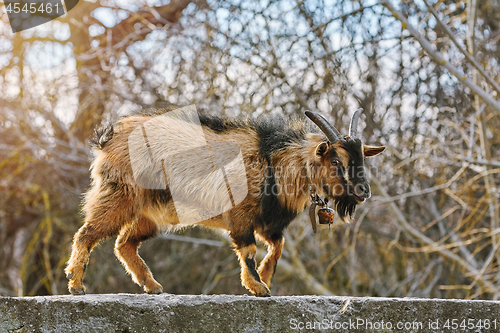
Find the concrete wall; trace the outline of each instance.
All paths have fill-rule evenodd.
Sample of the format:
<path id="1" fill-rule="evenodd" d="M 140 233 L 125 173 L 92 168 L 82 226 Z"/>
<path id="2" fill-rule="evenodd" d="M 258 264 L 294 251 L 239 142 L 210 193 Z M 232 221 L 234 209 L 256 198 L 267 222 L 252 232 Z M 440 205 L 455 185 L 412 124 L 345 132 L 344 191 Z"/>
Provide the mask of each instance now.
<path id="1" fill-rule="evenodd" d="M 108 295 L 63 296 L 4 298 L 0 297 L 0 332 L 215 332 L 312 332 L 316 331 L 365 332 L 487 332 L 500 331 L 500 302 L 420 299 L 358 298 L 302 296 L 259 298 L 248 296 L 221 295 L 211 296 L 198 295 L 194 296 L 165 294 L 157 296 L 147 295 L 116 294 Z"/>

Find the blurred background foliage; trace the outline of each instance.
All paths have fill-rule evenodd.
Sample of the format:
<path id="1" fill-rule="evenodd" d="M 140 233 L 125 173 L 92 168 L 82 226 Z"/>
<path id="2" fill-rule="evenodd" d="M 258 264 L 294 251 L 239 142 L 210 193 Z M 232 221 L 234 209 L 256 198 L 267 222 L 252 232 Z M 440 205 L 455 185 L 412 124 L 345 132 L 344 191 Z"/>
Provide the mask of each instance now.
<path id="1" fill-rule="evenodd" d="M 346 134 L 350 114 L 358 107 L 365 108 L 362 124 L 364 143 L 387 145 L 387 151 L 368 162 L 373 197 L 358 208 L 355 220 L 350 225 L 337 225 L 330 231 L 325 225 L 314 235 L 305 215 L 301 216 L 287 229 L 284 253 L 274 278 L 273 295 L 313 294 L 367 296 L 399 296 L 496 299 L 500 298 L 500 190 L 500 111 L 480 98 L 470 87 L 435 61 L 400 21 L 402 14 L 448 63 L 461 71 L 481 90 L 496 100 L 500 92 L 493 83 L 500 84 L 500 0 L 464 1 L 437 0 L 419 1 L 390 1 L 402 13 L 395 15 L 376 0 L 225 1 L 197 0 L 144 1 L 104 0 L 95 2 L 82 1 L 63 18 L 13 35 L 4 9 L 0 16 L 0 296 L 67 294 L 63 269 L 69 254 L 72 236 L 83 222 L 79 212 L 81 196 L 88 186 L 92 153 L 86 144 L 95 127 L 142 108 L 171 107 L 193 104 L 209 114 L 231 116 L 272 114 L 287 118 L 301 117 L 305 108 L 321 112 Z M 183 231 L 180 238 L 167 234 L 144 243 L 140 251 L 166 292 L 183 294 L 246 293 L 239 281 L 239 267 L 226 234 L 195 228 Z M 89 293 L 141 292 L 113 256 L 113 240 L 106 241 L 92 253 L 86 281 Z M 465 48 L 484 69 L 490 81 L 465 57 Z M 260 258 L 266 249 L 259 247 Z"/>

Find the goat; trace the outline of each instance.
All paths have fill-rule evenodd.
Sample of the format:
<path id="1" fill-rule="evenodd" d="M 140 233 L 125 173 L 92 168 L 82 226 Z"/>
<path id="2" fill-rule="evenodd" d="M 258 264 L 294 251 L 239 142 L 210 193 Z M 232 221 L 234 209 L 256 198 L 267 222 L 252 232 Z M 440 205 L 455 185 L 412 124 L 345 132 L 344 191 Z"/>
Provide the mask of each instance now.
<path id="1" fill-rule="evenodd" d="M 270 283 L 284 244 L 283 232 L 294 218 L 309 206 L 309 188 L 332 201 L 340 219 L 347 223 L 352 217 L 357 205 L 370 197 L 370 188 L 364 170 L 364 158 L 379 154 L 385 147 L 363 145 L 357 134 L 357 125 L 362 110 L 357 110 L 352 117 L 348 136 L 344 136 L 322 116 L 306 110 L 306 115 L 318 128 L 301 119 L 286 123 L 282 120 L 230 119 L 198 114 L 188 117 L 182 112 L 160 110 L 156 115 L 135 115 L 122 118 L 115 124 L 96 131 L 93 143 L 98 150 L 91 166 L 91 185 L 83 201 L 84 224 L 74 236 L 71 255 L 65 270 L 70 293 L 76 295 L 86 294 L 83 279 L 91 251 L 101 240 L 116 236 L 115 253 L 135 283 L 142 287 L 146 293 L 158 294 L 163 292 L 163 288 L 154 278 L 147 265 L 137 253 L 142 242 L 157 235 L 161 231 L 171 231 L 187 225 L 197 225 L 228 230 L 241 266 L 241 284 L 256 296 L 270 296 Z M 267 244 L 268 252 L 257 268 L 255 259 L 256 251 L 256 237 Z M 223 170 L 217 174 L 206 172 L 206 165 Z M 176 157 L 163 159 L 153 157 L 151 152 Z M 185 154 L 186 147 L 195 147 Z"/>

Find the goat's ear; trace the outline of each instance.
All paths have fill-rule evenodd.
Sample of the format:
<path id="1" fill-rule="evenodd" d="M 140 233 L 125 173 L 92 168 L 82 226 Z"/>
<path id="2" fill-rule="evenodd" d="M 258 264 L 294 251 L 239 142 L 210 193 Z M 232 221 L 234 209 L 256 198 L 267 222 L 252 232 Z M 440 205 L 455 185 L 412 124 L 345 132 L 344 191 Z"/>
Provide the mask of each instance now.
<path id="1" fill-rule="evenodd" d="M 363 149 L 364 155 L 365 157 L 369 157 L 374 156 L 380 153 L 385 150 L 385 147 L 383 146 L 375 146 L 363 145 Z"/>
<path id="2" fill-rule="evenodd" d="M 325 155 L 325 154 L 328 150 L 329 143 L 322 141 L 316 148 L 315 153 L 316 155 L 321 157 Z"/>

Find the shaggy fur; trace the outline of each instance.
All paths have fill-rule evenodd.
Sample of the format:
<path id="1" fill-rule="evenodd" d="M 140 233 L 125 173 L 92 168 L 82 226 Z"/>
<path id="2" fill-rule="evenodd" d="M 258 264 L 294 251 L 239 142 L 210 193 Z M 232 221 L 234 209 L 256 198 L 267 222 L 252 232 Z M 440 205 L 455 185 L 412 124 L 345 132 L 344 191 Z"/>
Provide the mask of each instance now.
<path id="1" fill-rule="evenodd" d="M 309 205 L 309 186 L 313 186 L 319 195 L 330 197 L 340 218 L 346 222 L 353 216 L 356 205 L 369 196 L 369 188 L 363 169 L 363 158 L 381 153 L 383 147 L 362 146 L 358 139 L 331 143 L 309 121 L 299 120 L 288 123 L 277 119 L 239 120 L 200 115 L 199 119 L 208 149 L 212 154 L 196 151 L 167 165 L 154 160 L 150 150 L 172 154 L 195 138 L 199 138 L 199 127 L 191 118 L 161 123 L 161 118 L 155 119 L 157 133 L 183 133 L 171 141 L 147 141 L 133 150 L 140 156 L 141 165 L 133 170 L 129 153 L 129 138 L 149 126 L 147 122 L 162 114 L 161 110 L 153 115 L 130 116 L 97 131 L 92 143 L 97 152 L 91 167 L 91 184 L 83 203 L 84 224 L 75 235 L 71 255 L 65 271 L 69 280 L 68 288 L 73 295 L 84 294 L 83 276 L 92 248 L 103 239 L 116 236 L 115 253 L 134 281 L 149 293 L 162 293 L 162 288 L 138 254 L 138 248 L 144 240 L 155 236 L 161 231 L 170 231 L 182 226 L 198 225 L 229 230 L 240 263 L 242 284 L 255 296 L 268 296 L 271 279 L 284 244 L 283 232 L 290 222 Z M 184 174 L 200 174 L 207 164 L 224 165 L 225 155 L 241 154 L 246 172 L 247 196 L 241 197 L 238 189 L 232 189 L 229 197 L 219 195 L 217 189 L 226 188 L 227 179 L 237 179 L 236 166 L 227 166 L 225 170 L 226 184 L 208 174 L 201 180 L 194 177 L 183 177 L 178 187 L 169 188 L 166 179 L 169 170 Z M 220 215 L 204 219 L 199 207 L 208 200 L 216 208 L 238 203 Z M 268 253 L 258 267 L 255 261 L 256 237 L 268 244 Z M 173 202 L 172 195 L 175 191 L 182 194 L 185 200 Z M 234 144 L 235 149 L 219 149 L 221 143 Z M 138 185 L 141 175 L 155 176 Z M 199 189 L 207 190 L 210 195 L 198 196 Z M 356 186 L 362 186 L 367 192 L 356 192 Z M 215 188 L 214 192 L 209 191 L 210 186 Z"/>

